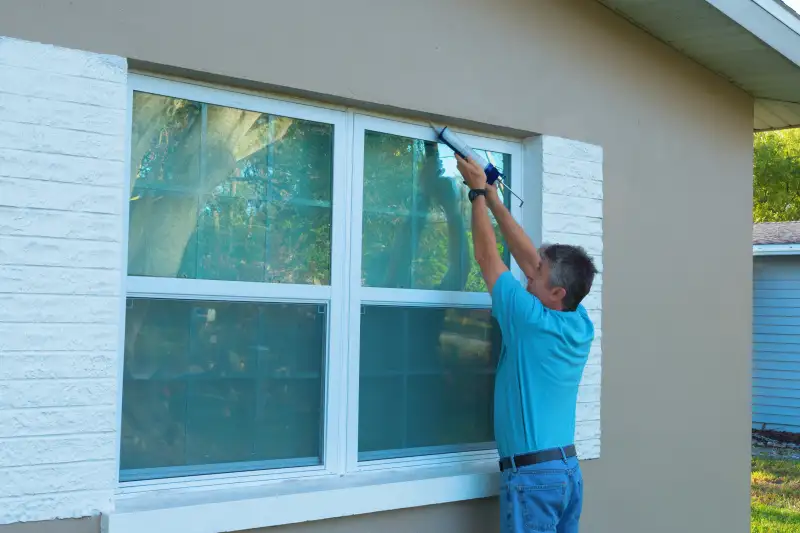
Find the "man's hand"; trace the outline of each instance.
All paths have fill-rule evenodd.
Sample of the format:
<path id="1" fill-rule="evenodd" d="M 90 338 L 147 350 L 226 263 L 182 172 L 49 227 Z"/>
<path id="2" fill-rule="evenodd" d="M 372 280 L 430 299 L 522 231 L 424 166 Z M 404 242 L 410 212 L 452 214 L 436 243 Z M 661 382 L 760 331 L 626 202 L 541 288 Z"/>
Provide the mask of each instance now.
<path id="1" fill-rule="evenodd" d="M 464 159 L 459 154 L 455 154 L 457 162 L 457 168 L 467 185 L 471 189 L 482 189 L 487 188 L 487 177 L 483 168 L 478 163 L 471 159 Z"/>

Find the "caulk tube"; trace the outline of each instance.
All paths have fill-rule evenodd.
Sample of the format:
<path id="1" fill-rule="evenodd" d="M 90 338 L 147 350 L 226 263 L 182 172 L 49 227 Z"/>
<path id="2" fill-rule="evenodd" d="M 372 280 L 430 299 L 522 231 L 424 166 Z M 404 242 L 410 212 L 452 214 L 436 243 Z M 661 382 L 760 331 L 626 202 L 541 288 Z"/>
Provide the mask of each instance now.
<path id="1" fill-rule="evenodd" d="M 463 158 L 468 158 L 479 164 L 485 171 L 487 178 L 487 184 L 493 185 L 501 175 L 497 168 L 488 161 L 482 157 L 470 147 L 456 134 L 447 127 L 441 128 L 434 126 L 433 127 L 437 134 L 438 139 Z"/>

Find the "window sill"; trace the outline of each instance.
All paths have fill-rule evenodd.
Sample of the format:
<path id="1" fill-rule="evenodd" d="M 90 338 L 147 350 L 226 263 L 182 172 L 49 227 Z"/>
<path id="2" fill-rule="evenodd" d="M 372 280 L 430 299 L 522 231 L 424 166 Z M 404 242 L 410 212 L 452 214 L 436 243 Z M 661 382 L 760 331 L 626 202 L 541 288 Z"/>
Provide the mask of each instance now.
<path id="1" fill-rule="evenodd" d="M 115 511 L 103 517 L 104 533 L 140 533 L 144 531 L 180 531 L 184 533 L 209 533 L 221 531 L 236 531 L 355 515 L 496 496 L 499 485 L 496 461 L 483 461 L 479 463 L 442 466 L 422 469 L 361 472 L 344 477 L 330 476 L 322 478 L 285 480 L 253 487 L 192 491 L 161 491 L 118 498 Z"/>

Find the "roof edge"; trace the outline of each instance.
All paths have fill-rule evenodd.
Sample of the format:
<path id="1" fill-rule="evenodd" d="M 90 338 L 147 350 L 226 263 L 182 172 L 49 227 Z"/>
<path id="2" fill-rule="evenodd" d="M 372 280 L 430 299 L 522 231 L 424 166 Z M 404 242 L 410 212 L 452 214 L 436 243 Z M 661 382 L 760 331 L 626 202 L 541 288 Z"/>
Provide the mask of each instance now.
<path id="1" fill-rule="evenodd" d="M 786 5 L 772 0 L 705 0 L 709 4 L 755 36 L 757 38 L 797 66 L 800 66 L 800 18 L 794 15 Z M 800 104 L 800 95 L 796 100 Z"/>

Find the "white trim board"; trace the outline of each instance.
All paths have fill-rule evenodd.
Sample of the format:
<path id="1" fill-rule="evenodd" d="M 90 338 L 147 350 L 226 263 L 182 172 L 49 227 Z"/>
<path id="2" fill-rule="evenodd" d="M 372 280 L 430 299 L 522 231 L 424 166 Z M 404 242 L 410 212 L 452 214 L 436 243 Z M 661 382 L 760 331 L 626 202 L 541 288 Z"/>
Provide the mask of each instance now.
<path id="1" fill-rule="evenodd" d="M 498 496 L 500 483 L 496 458 L 434 466 L 424 468 L 365 471 L 343 477 L 333 475 L 303 480 L 286 480 L 238 488 L 230 487 L 220 490 L 197 490 L 172 493 L 164 492 L 118 498 L 115 511 L 102 519 L 103 533 L 140 533 L 144 531 L 179 531 L 183 533 L 211 533 L 246 530 L 282 525 Z M 599 433 L 593 437 L 576 442 L 579 457 L 596 456 L 599 445 Z"/>
<path id="2" fill-rule="evenodd" d="M 753 256 L 768 256 L 791 255 L 800 255 L 800 244 L 768 244 L 764 245 L 753 245 Z"/>
<path id="3" fill-rule="evenodd" d="M 333 487 L 303 492 L 286 493 L 268 496 L 255 496 L 226 501 L 215 500 L 216 494 L 208 492 L 205 500 L 186 505 L 175 502 L 167 507 L 127 511 L 118 501 L 118 510 L 112 514 L 103 516 L 103 532 L 108 533 L 140 533 L 144 531 L 179 531 L 183 533 L 216 533 L 220 531 L 236 531 L 391 510 L 497 496 L 499 484 L 498 474 L 489 470 L 487 464 L 484 472 L 416 480 L 377 483 L 371 482 L 357 486 L 338 488 Z M 496 469 L 496 462 L 490 466 Z"/>

